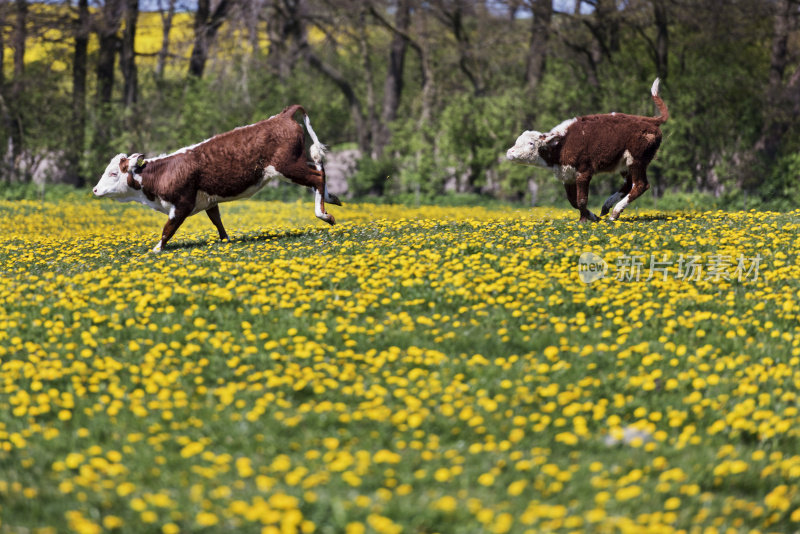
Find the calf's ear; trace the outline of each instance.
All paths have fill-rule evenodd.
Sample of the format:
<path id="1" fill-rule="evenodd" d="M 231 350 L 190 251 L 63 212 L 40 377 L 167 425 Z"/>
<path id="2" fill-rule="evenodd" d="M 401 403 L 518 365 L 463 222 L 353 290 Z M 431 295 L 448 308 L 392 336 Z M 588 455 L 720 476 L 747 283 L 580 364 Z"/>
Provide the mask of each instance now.
<path id="1" fill-rule="evenodd" d="M 127 173 L 129 169 L 129 159 L 126 157 L 122 157 L 120 160 L 119 164 L 119 168 L 121 173 Z"/>
<path id="2" fill-rule="evenodd" d="M 130 160 L 134 162 L 133 167 L 134 172 L 140 173 L 142 169 L 146 166 L 145 155 L 143 154 L 138 153 L 131 155 Z"/>
<path id="3" fill-rule="evenodd" d="M 548 160 L 555 159 L 555 157 L 558 153 L 560 149 L 561 143 L 563 139 L 561 136 L 553 136 L 549 138 L 546 138 L 544 143 L 540 146 L 538 150 L 540 155 L 543 159 Z"/>

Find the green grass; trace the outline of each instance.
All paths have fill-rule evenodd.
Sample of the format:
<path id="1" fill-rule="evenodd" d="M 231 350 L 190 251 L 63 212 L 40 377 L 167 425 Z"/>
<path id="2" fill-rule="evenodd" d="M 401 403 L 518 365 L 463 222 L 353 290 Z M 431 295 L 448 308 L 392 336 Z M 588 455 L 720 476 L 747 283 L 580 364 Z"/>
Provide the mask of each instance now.
<path id="1" fill-rule="evenodd" d="M 791 531 L 800 527 L 798 391 L 800 380 L 799 273 L 794 248 L 800 213 L 629 211 L 615 224 L 578 225 L 571 211 L 462 207 L 413 209 L 399 206 L 347 205 L 334 212 L 340 224 L 332 228 L 313 222 L 310 203 L 241 202 L 224 206 L 221 214 L 233 241 L 219 244 L 206 217 L 192 218 L 161 255 L 149 254 L 164 218 L 138 207 L 88 200 L 0 203 L 0 486 L 0 531 L 229 531 L 402 532 L 689 531 L 693 529 Z M 697 255 L 706 266 L 717 256 L 752 258 L 762 257 L 756 279 L 739 280 L 731 265 L 723 279 L 680 280 L 675 272 L 678 256 Z M 616 280 L 625 257 L 672 259 L 668 279 Z M 578 277 L 578 258 L 590 249 L 610 264 L 606 277 L 586 285 Z"/>

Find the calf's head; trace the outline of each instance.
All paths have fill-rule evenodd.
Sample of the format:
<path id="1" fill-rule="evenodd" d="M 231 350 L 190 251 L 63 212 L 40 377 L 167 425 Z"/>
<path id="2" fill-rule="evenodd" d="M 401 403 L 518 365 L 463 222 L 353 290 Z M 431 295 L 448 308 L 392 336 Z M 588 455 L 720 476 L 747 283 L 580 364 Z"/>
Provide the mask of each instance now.
<path id="1" fill-rule="evenodd" d="M 547 134 L 536 131 L 524 131 L 517 139 L 514 146 L 507 151 L 507 159 L 522 164 L 542 166 L 547 166 L 552 165 L 557 156 L 557 151 L 562 138 L 560 135 Z"/>
<path id="2" fill-rule="evenodd" d="M 93 189 L 93 193 L 99 197 L 109 197 L 113 198 L 124 197 L 141 188 L 141 176 L 137 174 L 145 166 L 143 154 L 134 154 L 130 156 L 123 154 L 117 154 L 109 163 L 99 181 Z"/>

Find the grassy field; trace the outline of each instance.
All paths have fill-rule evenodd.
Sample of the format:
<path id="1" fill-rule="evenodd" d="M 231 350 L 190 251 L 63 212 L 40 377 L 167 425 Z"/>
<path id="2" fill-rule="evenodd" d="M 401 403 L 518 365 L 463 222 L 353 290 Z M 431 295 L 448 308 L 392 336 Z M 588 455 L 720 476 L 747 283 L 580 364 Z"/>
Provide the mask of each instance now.
<path id="1" fill-rule="evenodd" d="M 205 215 L 191 218 L 161 255 L 150 255 L 165 217 L 139 206 L 87 199 L 56 203 L 0 201 L 0 532 L 219 532 L 424 533 L 586 531 L 615 532 L 788 532 L 800 530 L 800 276 L 797 247 L 800 213 L 629 211 L 615 224 L 577 225 L 574 211 L 348 205 L 333 211 L 340 224 L 331 228 L 314 219 L 312 203 L 239 202 L 221 207 L 231 243 L 219 243 Z"/>

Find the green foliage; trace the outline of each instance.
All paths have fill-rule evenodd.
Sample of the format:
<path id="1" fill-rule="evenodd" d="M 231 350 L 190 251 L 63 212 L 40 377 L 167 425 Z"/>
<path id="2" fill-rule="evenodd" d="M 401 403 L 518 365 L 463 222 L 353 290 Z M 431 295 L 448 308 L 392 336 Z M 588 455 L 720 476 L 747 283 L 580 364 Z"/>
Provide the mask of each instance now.
<path id="1" fill-rule="evenodd" d="M 800 152 L 795 152 L 784 156 L 778 160 L 771 175 L 762 185 L 758 192 L 760 196 L 757 200 L 767 205 L 773 209 L 784 211 L 795 209 L 800 205 L 800 163 Z"/>
<path id="2" fill-rule="evenodd" d="M 81 199 L 86 198 L 89 193 L 64 184 L 43 184 L 41 185 L 28 182 L 24 183 L 0 184 L 0 200 L 38 200 L 51 202 L 62 201 L 77 201 Z"/>
<path id="3" fill-rule="evenodd" d="M 356 173 L 348 178 L 348 185 L 352 196 L 359 198 L 367 196 L 382 196 L 387 187 L 391 187 L 390 183 L 397 170 L 395 159 L 386 157 L 375 160 L 368 157 L 364 157 L 359 160 L 357 164 Z"/>
<path id="4" fill-rule="evenodd" d="M 357 142 L 367 154 L 375 152 L 376 132 L 387 126 L 393 135 L 378 161 L 365 154 L 349 184 L 354 195 L 409 195 L 416 201 L 434 202 L 447 191 L 482 192 L 506 200 L 546 203 L 563 202 L 563 189 L 547 172 L 508 163 L 502 155 L 524 129 L 547 130 L 570 116 L 613 111 L 650 115 L 655 113 L 648 91 L 656 72 L 653 48 L 656 30 L 650 5 L 629 3 L 616 15 L 617 26 L 600 35 L 588 29 L 598 26 L 595 13 L 554 17 L 543 75 L 533 90 L 525 84 L 531 26 L 528 18 L 510 19 L 480 7 L 460 12 L 458 17 L 438 16 L 424 3 L 415 8 L 409 32 L 416 46 L 408 47 L 405 59 L 404 83 L 397 118 L 388 125 L 381 124 L 382 87 L 387 69 L 391 31 L 367 15 L 359 32 L 335 22 L 353 17 L 346 8 L 311 2 L 332 23 L 318 32 L 309 25 L 309 45 L 289 40 L 282 51 L 290 59 L 279 77 L 268 48 L 249 50 L 234 26 L 221 30 L 202 80 L 187 77 L 178 57 L 163 78 L 155 75 L 152 61 L 140 58 L 138 103 L 125 108 L 121 103 L 122 78 L 118 72 L 112 102 L 103 108 L 97 103 L 94 72 L 95 53 L 90 54 L 87 103 L 88 120 L 82 147 L 71 123 L 71 46 L 67 40 L 51 48 L 39 42 L 36 57 L 20 79 L 5 80 L 4 103 L 24 125 L 24 160 L 80 153 L 80 173 L 91 183 L 116 152 L 165 153 L 203 140 L 215 134 L 271 116 L 294 102 L 305 106 L 320 138 L 328 145 Z M 795 205 L 794 190 L 785 179 L 795 165 L 791 157 L 800 149 L 800 121 L 791 115 L 791 105 L 777 112 L 768 94 L 773 12 L 758 2 L 738 2 L 721 11 L 705 0 L 684 9 L 668 5 L 668 61 L 663 73 L 662 94 L 670 110 L 670 120 L 663 126 L 664 142 L 648 173 L 656 192 L 702 192 L 744 205 L 755 203 L 788 207 Z M 772 114 L 781 113 L 786 129 L 779 155 L 768 162 L 750 156 Z M 304 59 L 301 46 L 310 46 L 327 69 L 341 75 L 338 84 Z M 796 30 L 791 30 L 786 80 L 795 71 Z M 420 49 L 428 55 L 430 93 L 423 94 Z M 0 144 L 7 147 L 10 120 L 0 121 Z M 610 192 L 617 186 L 595 181 L 591 194 Z M 7 96 L 14 83 L 23 86 L 16 101 Z M 7 177 L 11 162 L 7 157 L 0 172 Z M 530 195 L 530 180 L 539 185 L 535 198 Z M 150 32 L 149 48 L 157 46 L 158 36 Z M 423 101 L 429 104 L 430 116 L 422 118 Z M 773 177 L 765 189 L 761 187 L 764 176 Z M 349 84 L 350 96 L 341 87 L 342 80 Z M 68 68 L 55 71 L 54 61 Z"/>
<path id="5" fill-rule="evenodd" d="M 418 121 L 411 119 L 395 121 L 392 142 L 386 150 L 395 159 L 398 168 L 403 170 L 396 177 L 391 180 L 391 189 L 393 196 L 404 193 L 413 192 L 418 200 L 434 198 L 442 193 L 447 176 L 444 168 L 438 164 L 435 151 L 434 140 L 436 136 L 433 128 L 429 127 L 420 128 Z"/>

